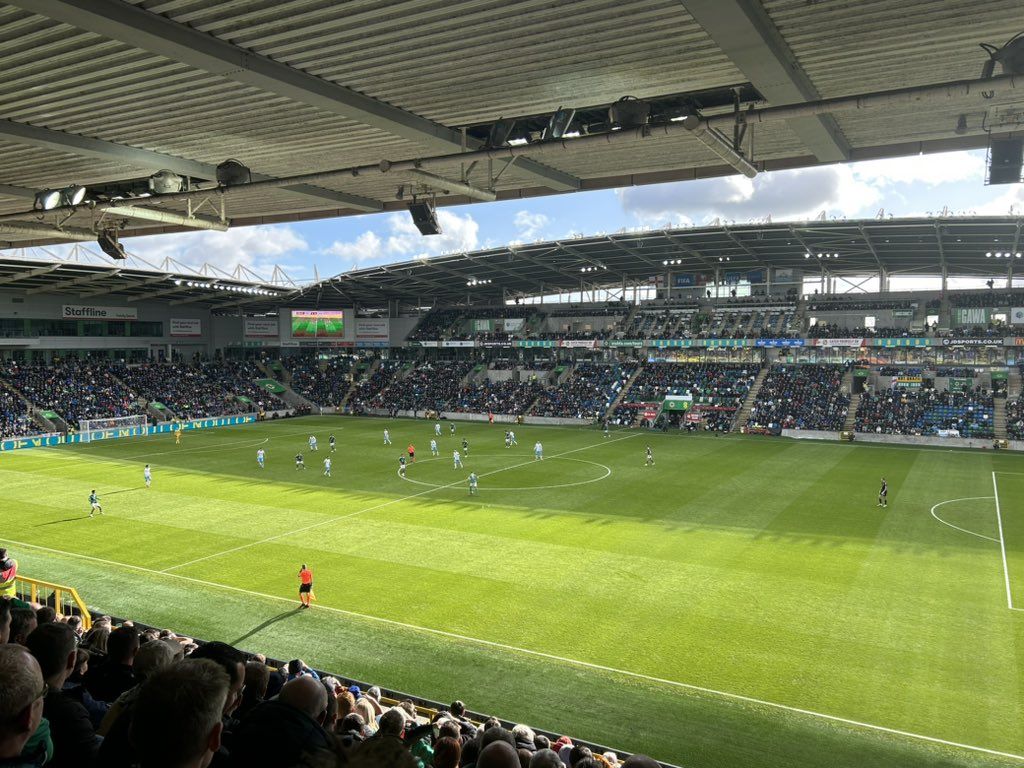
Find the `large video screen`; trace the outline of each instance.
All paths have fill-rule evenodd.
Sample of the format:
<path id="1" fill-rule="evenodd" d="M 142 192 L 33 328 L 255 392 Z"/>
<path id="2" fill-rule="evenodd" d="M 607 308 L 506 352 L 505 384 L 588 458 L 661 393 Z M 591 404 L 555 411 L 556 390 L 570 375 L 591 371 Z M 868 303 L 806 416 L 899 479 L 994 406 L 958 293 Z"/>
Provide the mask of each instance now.
<path id="1" fill-rule="evenodd" d="M 291 310 L 291 335 L 295 338 L 341 338 L 345 336 L 344 310 Z"/>

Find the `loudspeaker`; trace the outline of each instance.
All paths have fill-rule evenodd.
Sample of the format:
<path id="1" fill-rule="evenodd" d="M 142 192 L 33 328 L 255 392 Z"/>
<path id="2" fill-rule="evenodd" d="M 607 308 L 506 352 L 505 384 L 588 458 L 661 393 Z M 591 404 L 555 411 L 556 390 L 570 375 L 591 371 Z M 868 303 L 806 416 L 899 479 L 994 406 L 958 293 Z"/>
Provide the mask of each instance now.
<path id="1" fill-rule="evenodd" d="M 123 260 L 127 258 L 127 254 L 123 247 L 118 242 L 116 231 L 101 232 L 98 238 L 98 243 L 102 251 L 113 259 L 119 260 Z"/>
<path id="2" fill-rule="evenodd" d="M 1011 184 L 1021 182 L 1022 170 L 1024 163 L 1024 138 L 994 138 L 990 140 L 989 157 L 989 184 Z"/>
<path id="3" fill-rule="evenodd" d="M 415 225 L 422 235 L 440 235 L 442 231 L 436 217 L 434 208 L 431 204 L 424 202 L 414 202 L 409 205 L 409 209 Z"/>

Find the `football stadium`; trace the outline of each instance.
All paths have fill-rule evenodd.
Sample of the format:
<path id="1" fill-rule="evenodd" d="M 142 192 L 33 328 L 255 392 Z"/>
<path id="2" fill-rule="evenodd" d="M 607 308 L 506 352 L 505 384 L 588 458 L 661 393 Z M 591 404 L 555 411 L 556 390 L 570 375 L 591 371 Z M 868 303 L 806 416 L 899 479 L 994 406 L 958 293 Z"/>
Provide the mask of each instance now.
<path id="1" fill-rule="evenodd" d="M 909 768 L 1024 765 L 1024 126 L 1024 17 L 1017 2 L 723 0 L 330 2 L 326 0 L 22 0 L 0 3 L 0 560 L 0 766 L 480 768 Z M 916 157 L 941 181 L 964 155 L 978 162 L 967 188 L 978 205 L 938 206 L 920 179 L 901 188 L 908 215 L 701 218 L 703 183 L 774 184 L 777 201 L 803 194 L 808 173 Z M 372 236 L 349 268 L 259 260 L 280 228 L 379 221 L 392 221 L 391 238 Z M 669 186 L 683 221 L 557 236 L 571 204 L 613 221 L 594 195 Z M 543 213 L 520 239 L 494 226 L 466 249 L 428 247 L 459 211 L 511 211 L 518 200 Z M 198 256 L 174 249 L 195 233 L 216 234 Z"/>

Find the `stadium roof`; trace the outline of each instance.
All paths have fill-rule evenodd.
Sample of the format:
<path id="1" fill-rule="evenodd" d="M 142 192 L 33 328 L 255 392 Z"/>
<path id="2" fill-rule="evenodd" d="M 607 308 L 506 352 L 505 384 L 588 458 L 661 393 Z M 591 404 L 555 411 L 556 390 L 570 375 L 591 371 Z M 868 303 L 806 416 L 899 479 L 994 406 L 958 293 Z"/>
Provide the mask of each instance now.
<path id="1" fill-rule="evenodd" d="M 672 273 L 704 274 L 710 283 L 717 269 L 723 282 L 726 272 L 757 270 L 771 267 L 803 270 L 805 275 L 863 276 L 884 271 L 889 274 L 974 276 L 979 277 L 1004 277 L 1012 270 L 1024 275 L 1023 217 L 971 217 L 849 220 L 734 225 L 618 233 L 525 244 L 373 267 L 345 273 L 302 290 L 303 299 L 338 300 L 334 292 L 355 303 L 372 304 L 396 299 L 422 303 L 493 302 L 516 296 L 529 296 L 593 288 L 652 284 L 650 280 Z"/>
<path id="2" fill-rule="evenodd" d="M 86 298 L 103 295 L 127 300 L 158 299 L 177 305 L 199 303 L 218 312 L 274 312 L 282 306 L 301 308 L 359 306 L 365 308 L 387 308 L 391 301 L 414 306 L 474 303 L 499 303 L 511 298 L 625 286 L 647 286 L 667 274 L 701 274 L 709 282 L 728 273 L 788 267 L 812 278 L 821 274 L 859 278 L 884 271 L 889 275 L 938 275 L 1003 278 L 1015 272 L 1024 275 L 1024 217 L 968 217 L 852 220 L 738 224 L 606 234 L 452 254 L 349 271 L 315 283 L 298 284 L 279 268 L 268 278 L 241 266 L 229 273 L 208 263 L 196 269 L 168 258 L 156 264 L 135 256 L 114 266 L 103 262 L 102 257 L 81 245 L 64 259 L 26 248 L 24 258 L 0 258 L 0 290 L 59 293 Z"/>
<path id="3" fill-rule="evenodd" d="M 1011 131 L 1021 120 L 1015 83 L 1005 78 L 990 100 L 974 85 L 894 99 L 818 101 L 977 78 L 987 57 L 977 43 L 1001 43 L 1020 26 L 1019 0 L 936 0 L 809 3 L 802 0 L 583 0 L 558 4 L 542 0 L 409 0 L 405 2 L 297 0 L 15 0 L 0 5 L 0 218 L 0 246 L 91 239 L 96 228 L 123 227 L 124 235 L 182 230 L 183 217 L 192 226 L 222 226 L 222 213 L 234 226 L 404 209 L 416 184 L 430 183 L 405 161 L 421 157 L 430 171 L 502 199 L 729 174 L 741 162 L 718 140 L 667 120 L 697 113 L 731 136 L 733 95 L 751 123 L 740 148 L 759 170 L 987 145 L 988 131 Z M 151 174 L 161 169 L 211 182 L 219 162 L 239 158 L 263 184 L 189 201 L 172 196 L 148 199 L 148 210 L 103 214 L 87 207 L 63 214 L 23 215 L 39 190 L 85 184 L 91 197 L 137 196 Z M 627 94 L 650 101 L 654 116 L 673 129 L 616 133 L 522 147 L 472 162 L 443 157 L 478 147 L 498 118 L 518 118 L 516 130 L 539 131 L 561 105 L 577 109 L 575 128 L 597 135 L 608 128 L 606 107 Z M 433 183 L 440 205 L 470 201 L 454 184 Z M 807 101 L 820 107 L 801 113 L 762 110 Z M 323 172 L 360 166 L 359 174 Z"/>

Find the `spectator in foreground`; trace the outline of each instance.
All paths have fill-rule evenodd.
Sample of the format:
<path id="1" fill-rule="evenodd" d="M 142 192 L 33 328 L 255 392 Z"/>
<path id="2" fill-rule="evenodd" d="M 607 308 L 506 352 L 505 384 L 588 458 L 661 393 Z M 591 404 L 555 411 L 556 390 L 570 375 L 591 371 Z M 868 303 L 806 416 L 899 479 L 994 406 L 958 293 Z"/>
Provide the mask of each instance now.
<path id="1" fill-rule="evenodd" d="M 7 644 L 10 638 L 11 620 L 11 600 L 0 596 L 0 645 Z"/>
<path id="2" fill-rule="evenodd" d="M 11 620 L 9 634 L 9 642 L 16 644 L 25 645 L 27 638 L 38 626 L 35 612 L 29 608 L 13 608 L 11 612 Z"/>
<path id="3" fill-rule="evenodd" d="M 54 758 L 47 764 L 55 768 L 75 768 L 91 765 L 100 744 L 88 712 L 82 704 L 63 691 L 64 682 L 74 670 L 77 659 L 77 643 L 73 630 L 64 623 L 50 623 L 38 628 L 28 637 L 27 647 L 37 661 L 48 689 L 44 699 L 43 714 L 50 723 L 54 747 Z"/>
<path id="4" fill-rule="evenodd" d="M 232 734 L 229 766 L 241 768 L 273 768 L 307 764 L 301 761 L 311 756 L 323 757 L 334 754 L 335 742 L 322 726 L 328 712 L 328 694 L 323 684 L 309 676 L 302 676 L 286 683 L 277 699 L 261 703 L 243 719 Z"/>
<path id="5" fill-rule="evenodd" d="M 33 768 L 45 764 L 48 754 L 46 739 L 33 739 L 43 724 L 43 700 L 47 691 L 39 665 L 26 649 L 19 645 L 0 645 L 0 678 L 3 682 L 0 692 L 0 764 L 14 768 Z"/>
<path id="6" fill-rule="evenodd" d="M 90 694 L 97 700 L 112 703 L 122 694 L 133 687 L 138 683 L 133 667 L 136 654 L 140 648 L 139 634 L 135 626 L 123 625 L 110 632 L 106 645 L 107 653 L 106 661 L 90 670 L 85 679 L 85 685 Z"/>
<path id="7" fill-rule="evenodd" d="M 229 679 L 227 673 L 214 661 L 189 659 L 154 673 L 140 689 L 130 734 L 137 752 L 140 768 L 206 768 L 220 747 L 223 724 L 221 719 L 229 693 Z"/>

